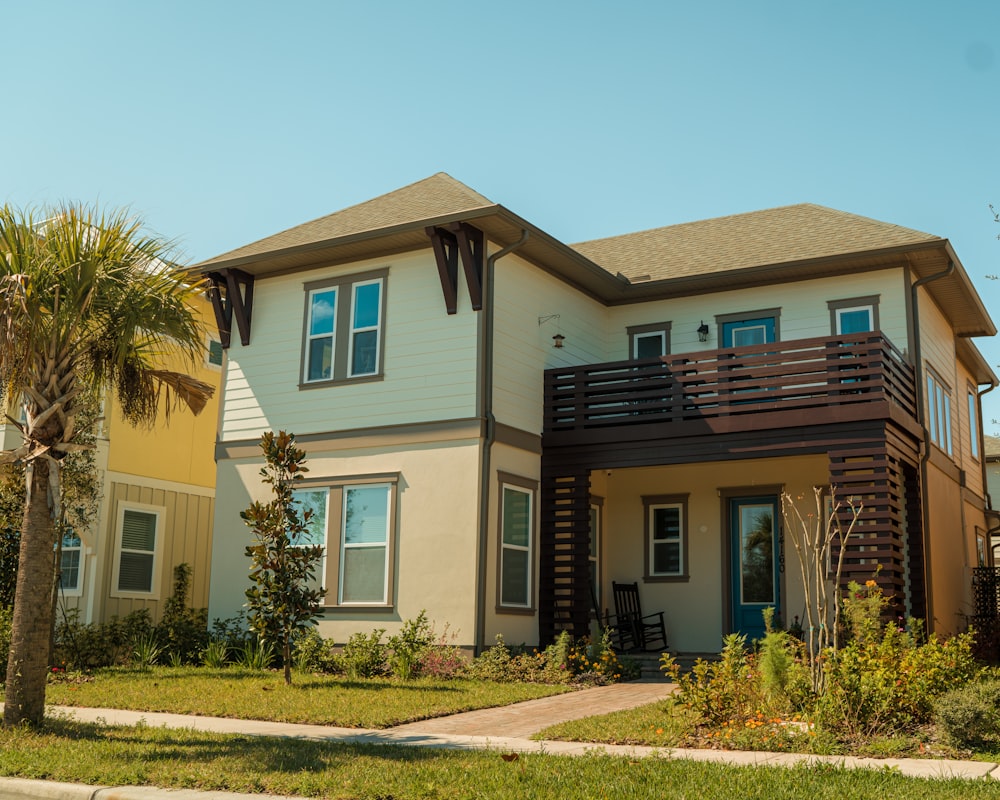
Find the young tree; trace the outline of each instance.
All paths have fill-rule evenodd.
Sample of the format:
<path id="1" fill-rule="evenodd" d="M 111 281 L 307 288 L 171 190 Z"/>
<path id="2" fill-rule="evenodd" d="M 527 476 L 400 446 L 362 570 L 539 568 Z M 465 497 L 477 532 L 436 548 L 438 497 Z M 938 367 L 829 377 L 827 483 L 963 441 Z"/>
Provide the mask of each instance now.
<path id="1" fill-rule="evenodd" d="M 205 289 L 192 281 L 192 276 L 170 262 L 170 247 L 161 239 L 143 234 L 141 223 L 122 212 L 103 214 L 92 208 L 66 205 L 36 215 L 6 207 L 0 208 L 0 402 L 23 405 L 25 423 L 9 418 L 21 431 L 24 444 L 15 450 L 0 452 L 0 462 L 25 464 L 27 498 L 20 530 L 19 560 L 5 698 L 4 726 L 42 723 L 50 636 L 52 624 L 53 549 L 61 513 L 61 468 L 67 454 L 87 447 L 78 440 L 80 399 L 87 391 L 114 390 L 124 418 L 133 424 L 152 424 L 160 412 L 182 403 L 198 414 L 212 394 L 212 387 L 186 375 L 158 368 L 161 357 L 170 351 L 187 355 L 193 364 L 204 349 L 203 331 L 192 301 Z"/>
<path id="2" fill-rule="evenodd" d="M 827 503 L 826 491 L 831 499 L 836 496 L 834 487 L 814 487 L 815 510 L 804 514 L 796 504 L 796 499 L 787 493 L 782 494 L 781 505 L 785 528 L 797 555 L 805 598 L 804 632 L 813 691 L 818 695 L 822 692 L 825 674 L 820 656 L 829 648 L 837 649 L 841 602 L 840 584 L 848 541 L 863 509 L 863 502 L 852 497 L 847 498 L 847 508 L 851 516 L 845 530 L 841 522 L 842 503 L 838 501 Z"/>
<path id="3" fill-rule="evenodd" d="M 263 482 L 271 487 L 274 498 L 265 505 L 256 500 L 240 515 L 256 536 L 257 543 L 246 547 L 246 553 L 252 560 L 250 576 L 254 584 L 246 592 L 250 626 L 260 640 L 274 645 L 283 655 L 285 684 L 291 684 L 291 644 L 293 636 L 315 624 L 323 594 L 322 588 L 311 588 L 324 550 L 322 545 L 310 544 L 310 525 L 314 512 L 294 500 L 293 484 L 304 477 L 306 452 L 295 447 L 294 435 L 281 431 L 277 435 L 270 431 L 263 434 L 260 444 L 266 461 L 260 472 Z"/>

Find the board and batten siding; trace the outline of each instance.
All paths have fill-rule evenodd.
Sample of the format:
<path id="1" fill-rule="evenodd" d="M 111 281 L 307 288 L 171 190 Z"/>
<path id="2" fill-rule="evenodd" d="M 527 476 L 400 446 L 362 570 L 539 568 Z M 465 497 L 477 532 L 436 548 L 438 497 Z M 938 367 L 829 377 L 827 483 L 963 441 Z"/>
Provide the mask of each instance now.
<path id="1" fill-rule="evenodd" d="M 695 352 L 719 348 L 716 316 L 780 308 L 778 339 L 784 341 L 828 335 L 832 332 L 828 302 L 878 295 L 879 299 L 879 327 L 901 352 L 906 351 L 908 341 L 905 287 L 901 269 L 887 269 L 839 277 L 807 280 L 614 307 L 610 308 L 609 335 L 611 352 L 608 361 L 630 358 L 627 328 L 652 323 L 670 322 L 670 352 L 675 353 Z M 697 329 L 703 323 L 709 327 L 708 341 L 698 341 Z"/>
<path id="2" fill-rule="evenodd" d="M 251 344 L 245 348 L 235 339 L 229 350 L 226 395 L 220 427 L 221 441 L 256 440 L 265 430 L 289 429 L 298 435 L 471 417 L 475 415 L 477 312 L 473 312 L 464 284 L 459 287 L 458 314 L 447 315 L 434 257 L 429 249 L 420 252 L 261 279 L 255 285 Z M 300 389 L 304 328 L 305 284 L 329 278 L 341 279 L 386 267 L 383 379 Z"/>
<path id="3" fill-rule="evenodd" d="M 495 265 L 494 406 L 496 421 L 536 434 L 541 432 L 544 370 L 553 367 L 601 362 L 608 360 L 606 331 L 607 307 L 556 278 L 519 258 L 514 254 L 499 260 Z M 556 348 L 552 337 L 557 334 L 564 336 L 563 347 Z"/>
<path id="4" fill-rule="evenodd" d="M 187 604 L 195 609 L 208 607 L 212 530 L 215 498 L 209 493 L 188 493 L 178 488 L 144 485 L 111 478 L 107 484 L 106 500 L 108 510 L 101 551 L 103 568 L 99 577 L 100 595 L 104 609 L 99 618 L 121 617 L 143 608 L 147 609 L 154 620 L 158 620 L 163 610 L 163 603 L 170 595 L 173 583 L 173 569 L 184 562 L 191 566 L 191 590 Z M 156 592 L 148 597 L 118 597 L 113 581 L 113 572 L 120 533 L 118 529 L 119 505 L 123 503 L 133 503 L 164 508 L 162 526 L 157 532 L 159 549 L 154 567 L 156 574 Z"/>

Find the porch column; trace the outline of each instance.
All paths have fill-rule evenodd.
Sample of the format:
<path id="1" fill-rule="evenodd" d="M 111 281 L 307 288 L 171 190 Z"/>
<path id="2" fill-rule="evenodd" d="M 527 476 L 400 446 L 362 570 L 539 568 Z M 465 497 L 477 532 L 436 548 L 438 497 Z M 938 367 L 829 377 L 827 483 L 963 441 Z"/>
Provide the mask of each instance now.
<path id="1" fill-rule="evenodd" d="M 540 513 L 539 632 L 541 646 L 547 644 L 563 629 L 578 637 L 586 635 L 589 631 L 591 594 L 589 584 L 590 470 L 577 466 L 554 469 L 542 458 Z"/>

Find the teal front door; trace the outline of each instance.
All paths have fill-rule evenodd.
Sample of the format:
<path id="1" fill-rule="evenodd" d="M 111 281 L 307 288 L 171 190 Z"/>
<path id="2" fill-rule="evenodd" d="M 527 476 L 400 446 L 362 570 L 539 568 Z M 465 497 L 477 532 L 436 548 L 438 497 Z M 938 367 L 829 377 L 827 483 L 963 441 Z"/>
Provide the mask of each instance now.
<path id="1" fill-rule="evenodd" d="M 777 614 L 780 610 L 779 539 L 777 496 L 772 495 L 735 497 L 729 499 L 729 526 L 730 536 L 731 610 L 732 630 L 747 635 L 749 640 L 761 638 L 765 631 L 762 613 L 767 607 L 774 607 Z"/>

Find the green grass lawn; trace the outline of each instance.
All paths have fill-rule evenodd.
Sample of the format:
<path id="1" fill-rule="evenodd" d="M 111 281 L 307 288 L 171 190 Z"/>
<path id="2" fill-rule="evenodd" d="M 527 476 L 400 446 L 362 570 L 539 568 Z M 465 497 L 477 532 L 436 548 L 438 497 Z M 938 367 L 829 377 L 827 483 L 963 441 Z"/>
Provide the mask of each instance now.
<path id="1" fill-rule="evenodd" d="M 569 687 L 526 683 L 505 684 L 470 680 L 443 681 L 428 679 L 405 681 L 390 679 L 364 679 L 352 681 L 343 678 L 296 673 L 291 686 L 286 686 L 279 672 L 256 672 L 235 668 L 213 669 L 201 667 L 155 667 L 146 672 L 123 669 L 100 670 L 91 678 L 58 680 L 47 687 L 46 699 L 49 704 L 100 707 L 351 727 L 384 728 L 412 721 L 481 708 L 500 706 L 569 691 Z"/>
<path id="2" fill-rule="evenodd" d="M 694 762 L 592 756 L 577 758 L 527 754 L 506 762 L 499 753 L 431 750 L 417 747 L 343 745 L 296 740 L 234 736 L 146 727 L 105 727 L 54 719 L 41 732 L 0 730 L 0 775 L 106 785 L 156 785 L 161 787 L 300 795 L 325 798 L 411 799 L 488 797 L 494 800 L 600 798 L 696 798 L 700 800 L 799 800 L 870 800 L 904 797 L 908 800 L 1000 798 L 1000 783 L 991 781 L 927 780 L 907 778 L 891 771 L 845 770 L 827 766 L 799 767 L 791 769 L 735 767 Z"/>

